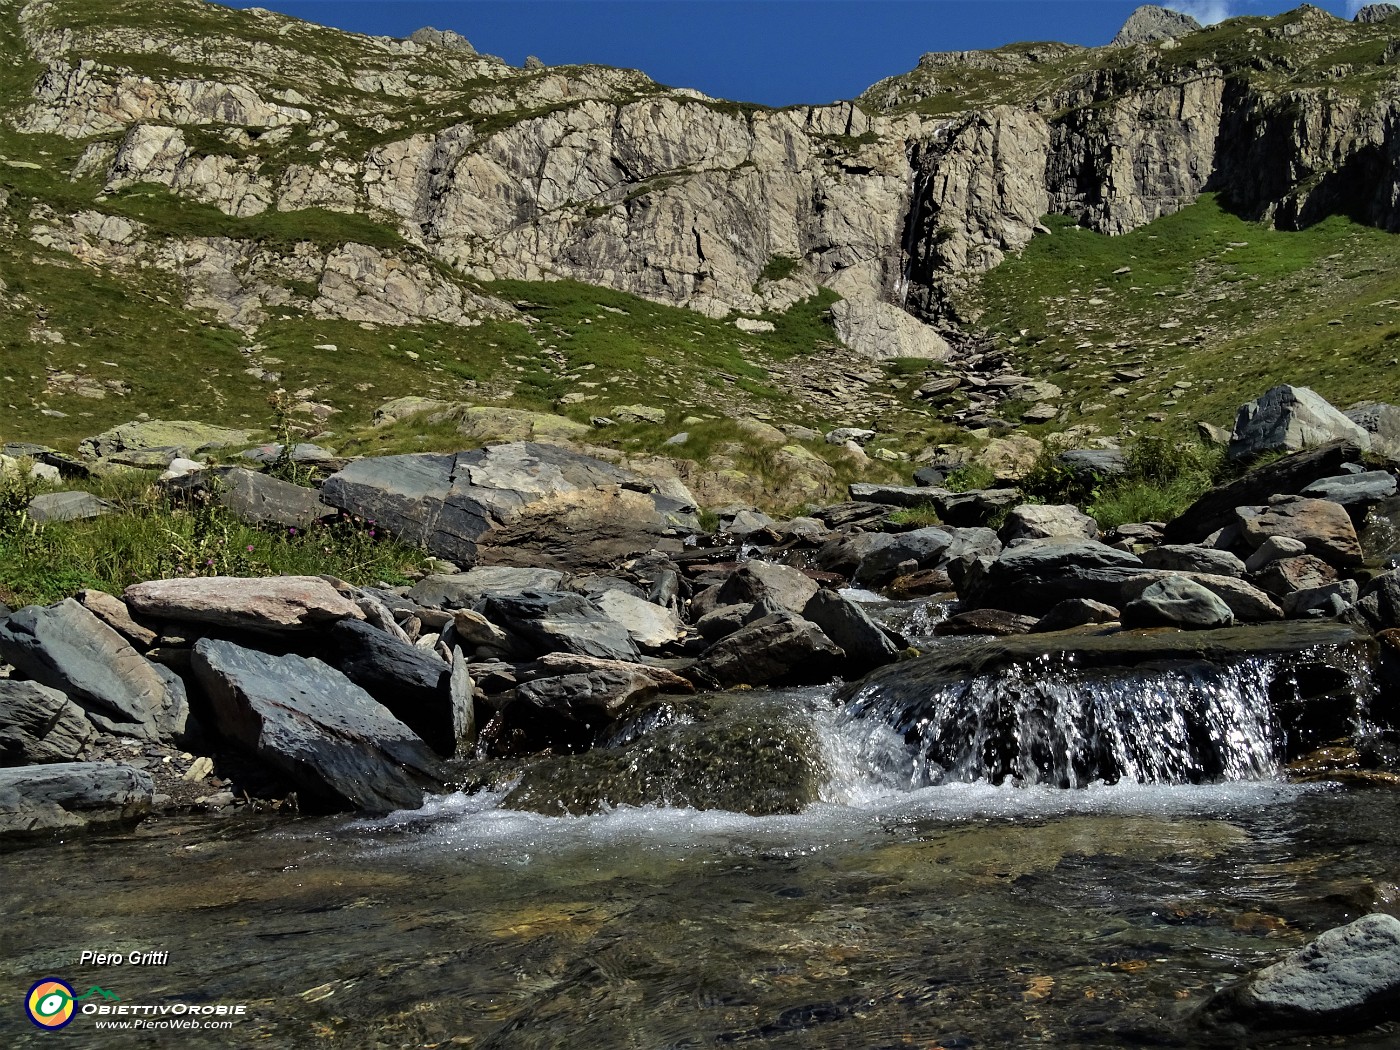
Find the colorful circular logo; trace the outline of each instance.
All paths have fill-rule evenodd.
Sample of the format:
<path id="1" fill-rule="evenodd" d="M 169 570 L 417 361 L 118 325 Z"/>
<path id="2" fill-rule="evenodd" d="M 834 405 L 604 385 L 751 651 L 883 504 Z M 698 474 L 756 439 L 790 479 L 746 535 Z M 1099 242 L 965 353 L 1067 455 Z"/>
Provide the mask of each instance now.
<path id="1" fill-rule="evenodd" d="M 29 991 L 26 1002 L 27 1015 L 35 1025 L 47 1029 L 57 1029 L 66 1026 L 73 1018 L 75 1011 L 74 1001 L 75 995 L 74 990 L 68 983 L 56 978 L 46 978 L 34 984 Z"/>

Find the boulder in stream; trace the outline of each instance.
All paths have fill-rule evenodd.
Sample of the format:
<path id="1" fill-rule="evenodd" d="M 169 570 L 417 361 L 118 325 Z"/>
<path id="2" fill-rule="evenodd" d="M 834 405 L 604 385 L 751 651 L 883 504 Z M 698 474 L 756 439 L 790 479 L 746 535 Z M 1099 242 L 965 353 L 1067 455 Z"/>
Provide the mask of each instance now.
<path id="1" fill-rule="evenodd" d="M 427 745 L 366 692 L 324 662 L 295 655 L 272 656 L 224 641 L 204 637 L 194 645 L 193 672 L 211 701 L 218 730 L 288 776 L 299 787 L 303 808 L 350 808 L 376 813 L 422 806 L 423 786 L 442 783 L 444 771 Z"/>
<path id="2" fill-rule="evenodd" d="M 1388 914 L 1371 914 L 1326 932 L 1286 958 L 1217 993 L 1203 1008 L 1202 1018 L 1211 1025 L 1228 1025 L 1242 1032 L 1262 1028 L 1308 1029 L 1330 1033 L 1353 1032 L 1387 1021 L 1400 1020 L 1400 920 Z"/>
<path id="3" fill-rule="evenodd" d="M 0 768 L 0 836 L 20 836 L 106 824 L 135 821 L 149 812 L 155 788 L 150 773 L 129 766 L 94 762 L 70 762 L 37 766 Z"/>

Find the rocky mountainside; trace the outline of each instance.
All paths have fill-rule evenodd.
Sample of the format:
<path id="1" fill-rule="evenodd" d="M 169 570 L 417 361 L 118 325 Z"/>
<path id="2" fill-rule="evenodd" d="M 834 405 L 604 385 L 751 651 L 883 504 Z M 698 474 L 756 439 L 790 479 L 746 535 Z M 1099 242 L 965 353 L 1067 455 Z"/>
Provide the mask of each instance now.
<path id="1" fill-rule="evenodd" d="M 1139 10 L 1109 48 L 1022 44 L 993 51 L 926 55 L 914 71 L 879 82 L 851 103 L 773 110 L 664 87 L 631 70 L 510 64 L 477 53 L 457 34 L 423 31 L 408 40 L 360 37 L 265 12 L 176 0 L 155 7 L 132 0 L 2 0 L 0 28 L 10 59 L 0 78 L 0 188 L 6 391 L 21 437 L 70 441 L 142 412 L 225 421 L 256 419 L 269 386 L 294 388 L 297 409 L 321 422 L 362 423 L 384 397 L 412 393 L 454 400 L 508 399 L 589 420 L 638 388 L 671 404 L 676 424 L 700 407 L 824 428 L 873 422 L 883 431 L 929 432 L 942 419 L 901 382 L 861 364 L 833 391 L 830 376 L 853 361 L 964 360 L 988 348 L 968 333 L 980 318 L 979 277 L 1028 245 L 1053 214 L 1108 235 L 1134 230 L 1213 194 L 1230 213 L 1292 230 L 1337 212 L 1389 231 L 1400 225 L 1395 61 L 1400 57 L 1400 25 L 1378 7 L 1353 24 L 1306 6 L 1276 19 L 1239 18 L 1202 30 L 1157 8 Z M 563 319 L 564 278 L 693 312 L 696 321 L 619 301 Z M 610 359 L 578 353 L 587 324 L 652 350 Z M 787 418 L 794 393 L 814 407 L 806 418 Z M 723 361 L 691 359 L 695 344 L 720 348 Z"/>

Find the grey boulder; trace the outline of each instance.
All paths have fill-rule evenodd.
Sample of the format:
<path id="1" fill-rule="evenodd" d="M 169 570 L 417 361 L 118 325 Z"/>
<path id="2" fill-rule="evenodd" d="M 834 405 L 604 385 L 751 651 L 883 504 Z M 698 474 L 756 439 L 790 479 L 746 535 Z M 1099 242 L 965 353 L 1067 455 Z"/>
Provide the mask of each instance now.
<path id="1" fill-rule="evenodd" d="M 1199 629 L 1227 627 L 1233 625 L 1234 618 L 1229 606 L 1205 587 L 1181 577 L 1170 577 L 1154 581 L 1146 587 L 1137 599 L 1126 604 L 1121 612 L 1124 627 L 1143 627 L 1166 626 Z"/>
<path id="2" fill-rule="evenodd" d="M 1400 920 L 1385 914 L 1372 914 L 1325 932 L 1290 956 L 1217 993 L 1203 1008 L 1207 1020 L 1253 1027 L 1311 1029 L 1329 1032 L 1351 1032 L 1400 1017 Z"/>
<path id="3" fill-rule="evenodd" d="M 335 624 L 328 637 L 332 647 L 326 661 L 371 695 L 439 754 L 450 758 L 467 735 L 470 712 L 463 697 L 454 696 L 451 686 L 451 666 L 438 656 L 360 621 L 346 620 Z"/>
<path id="4" fill-rule="evenodd" d="M 82 710 L 63 693 L 36 682 L 0 679 L 0 767 L 73 761 L 81 757 L 97 736 L 95 727 Z"/>
<path id="5" fill-rule="evenodd" d="M 0 622 L 0 656 L 34 680 L 64 693 L 86 711 L 88 717 L 105 732 L 153 741 L 172 741 L 184 735 L 189 712 L 183 681 L 168 668 L 149 662 L 124 639 L 72 598 L 47 607 L 27 606 Z"/>
<path id="6" fill-rule="evenodd" d="M 32 767 L 0 768 L 0 836 L 19 836 L 138 820 L 150 811 L 154 792 L 153 781 L 148 773 L 131 767 L 107 763 L 71 762 Z"/>
<path id="7" fill-rule="evenodd" d="M 1136 556 L 1092 540 L 1056 540 L 1033 541 L 1005 550 L 981 572 L 964 579 L 960 594 L 969 608 L 997 608 L 1040 617 L 1064 599 L 1085 598 L 1116 606 L 1124 582 L 1144 572 L 1144 566 Z"/>
<path id="8" fill-rule="evenodd" d="M 713 645 L 702 655 L 693 672 L 697 680 L 723 688 L 741 684 L 818 684 L 827 680 L 838 671 L 845 654 L 816 624 L 792 613 L 778 611 L 753 621 Z"/>
<path id="9" fill-rule="evenodd" d="M 289 777 L 296 784 L 305 808 L 354 809 L 375 813 L 422 806 L 424 785 L 440 783 L 444 774 L 437 759 L 425 743 L 368 694 L 335 669 L 317 659 L 293 655 L 272 656 L 220 640 L 202 638 L 195 644 L 192 662 L 194 674 L 210 699 L 219 731 Z"/>
<path id="10" fill-rule="evenodd" d="M 1341 440 L 1353 442 L 1363 449 L 1370 447 L 1370 436 L 1366 431 L 1309 388 L 1279 385 L 1239 408 L 1226 455 L 1233 461 L 1248 460 L 1266 452 L 1293 452 Z"/>
<path id="11" fill-rule="evenodd" d="M 699 529 L 693 502 L 664 495 L 654 481 L 597 459 L 553 445 L 516 442 L 447 455 L 423 454 L 369 458 L 353 463 L 326 480 L 321 491 L 327 503 L 375 522 L 406 542 L 420 544 L 435 555 L 465 566 L 486 563 L 563 569 L 604 568 L 625 557 L 655 548 L 679 552 L 682 537 Z"/>
<path id="12" fill-rule="evenodd" d="M 626 628 L 606 616 L 584 596 L 570 592 L 527 590 L 517 594 L 493 594 L 485 598 L 482 610 L 487 619 L 534 648 L 537 653 L 565 652 L 611 660 L 638 661 L 641 653 Z"/>

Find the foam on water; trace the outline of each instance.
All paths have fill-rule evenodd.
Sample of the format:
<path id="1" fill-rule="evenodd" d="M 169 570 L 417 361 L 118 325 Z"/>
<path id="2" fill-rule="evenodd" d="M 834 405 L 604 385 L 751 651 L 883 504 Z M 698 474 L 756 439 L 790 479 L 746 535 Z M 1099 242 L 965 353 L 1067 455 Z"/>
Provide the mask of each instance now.
<path id="1" fill-rule="evenodd" d="M 727 811 L 658 807 L 619 807 L 589 815 L 556 817 L 499 808 L 507 790 L 431 798 L 423 808 L 350 824 L 350 830 L 377 852 L 436 855 L 454 853 L 505 865 L 529 864 L 537 856 L 619 850 L 737 854 L 751 851 L 794 855 L 818 852 L 838 844 L 885 834 L 889 829 L 912 822 L 1029 821 L 1077 815 L 1128 815 L 1168 819 L 1203 815 L 1228 817 L 1233 813 L 1278 805 L 1326 787 L 1290 784 L 1274 779 L 1239 780 L 1197 785 L 1094 783 L 1071 791 L 1047 785 L 990 784 L 984 781 L 927 786 L 916 783 L 907 747 L 889 726 L 854 725 L 831 711 L 815 716 L 831 776 L 819 801 L 792 815 L 755 816 Z"/>

